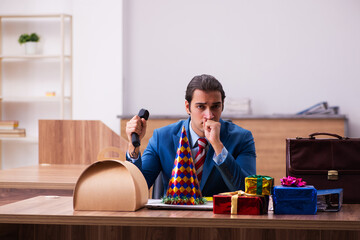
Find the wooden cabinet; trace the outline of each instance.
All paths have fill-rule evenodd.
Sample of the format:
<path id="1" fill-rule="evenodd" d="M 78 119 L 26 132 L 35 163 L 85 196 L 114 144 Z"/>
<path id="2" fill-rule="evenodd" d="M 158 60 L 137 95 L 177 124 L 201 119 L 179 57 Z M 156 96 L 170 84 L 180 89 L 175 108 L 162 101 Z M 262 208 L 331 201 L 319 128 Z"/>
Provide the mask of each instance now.
<path id="1" fill-rule="evenodd" d="M 280 179 L 286 176 L 286 138 L 306 137 L 310 134 L 316 132 L 326 132 L 335 133 L 344 136 L 346 133 L 347 123 L 346 118 L 299 118 L 293 117 L 295 118 L 276 118 L 242 119 L 234 119 L 233 122 L 238 125 L 244 128 L 252 131 L 254 137 L 257 157 L 257 174 L 272 176 L 275 180 L 275 185 L 280 185 Z"/>
<path id="2" fill-rule="evenodd" d="M 57 164 L 91 164 L 99 160 L 100 153 L 110 147 L 114 147 L 120 149 L 124 154 L 119 155 L 117 152 L 109 151 L 105 151 L 107 157 L 125 160 L 125 153 L 128 147 L 128 142 L 113 131 L 107 126 L 99 120 L 39 120 L 39 164 L 48 164 L 52 165 Z"/>
<path id="3" fill-rule="evenodd" d="M 221 118 L 227 119 L 240 126 L 251 131 L 254 137 L 257 157 L 257 174 L 266 175 L 274 177 L 276 186 L 280 184 L 280 179 L 286 175 L 286 138 L 294 138 L 298 136 L 305 137 L 314 132 L 325 132 L 334 133 L 342 136 L 347 135 L 347 118 L 343 115 L 326 116 L 322 115 L 316 116 L 278 115 L 262 116 L 230 116 L 224 116 Z M 161 116 L 150 116 L 148 123 L 147 134 L 142 141 L 141 150 L 145 149 L 154 129 L 170 124 L 185 118 L 180 116 L 172 118 Z M 121 119 L 121 135 L 126 138 L 125 129 L 126 123 L 129 119 L 128 115 L 123 117 L 119 116 Z"/>
<path id="4" fill-rule="evenodd" d="M 9 163 L 9 168 L 21 165 L 24 161 L 18 158 L 25 157 L 25 165 L 37 163 L 38 159 L 38 119 L 72 119 L 72 16 L 63 14 L 54 14 L 52 15 L 12 15 L 0 16 L 0 116 L 2 120 L 19 120 L 19 128 L 26 128 L 26 138 L 2 138 L 2 155 L 4 159 L 11 159 L 16 165 Z M 37 52 L 33 54 L 26 54 L 24 50 L 25 46 L 18 44 L 19 35 L 35 33 L 40 37 Z M 26 152 L 26 156 L 14 152 Z"/>

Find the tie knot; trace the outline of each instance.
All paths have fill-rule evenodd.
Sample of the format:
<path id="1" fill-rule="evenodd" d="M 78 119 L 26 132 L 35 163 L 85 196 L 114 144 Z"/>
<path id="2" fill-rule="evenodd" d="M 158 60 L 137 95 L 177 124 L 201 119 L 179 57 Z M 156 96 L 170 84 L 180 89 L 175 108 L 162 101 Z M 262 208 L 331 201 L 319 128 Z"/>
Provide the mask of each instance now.
<path id="1" fill-rule="evenodd" d="M 198 140 L 198 144 L 199 148 L 205 148 L 207 144 L 207 140 L 204 138 L 199 138 Z"/>

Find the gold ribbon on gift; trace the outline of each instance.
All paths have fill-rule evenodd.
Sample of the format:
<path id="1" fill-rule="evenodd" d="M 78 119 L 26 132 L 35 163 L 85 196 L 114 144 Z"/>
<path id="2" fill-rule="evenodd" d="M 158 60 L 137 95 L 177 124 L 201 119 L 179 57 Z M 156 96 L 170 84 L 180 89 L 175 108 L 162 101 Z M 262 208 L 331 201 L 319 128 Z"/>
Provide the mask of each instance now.
<path id="1" fill-rule="evenodd" d="M 231 192 L 220 193 L 219 195 L 230 195 L 231 197 L 231 214 L 237 214 L 238 210 L 237 212 L 238 204 L 238 200 L 239 196 L 252 197 L 256 196 L 260 196 L 262 195 L 250 194 L 245 192 L 241 190 L 237 191 Z"/>

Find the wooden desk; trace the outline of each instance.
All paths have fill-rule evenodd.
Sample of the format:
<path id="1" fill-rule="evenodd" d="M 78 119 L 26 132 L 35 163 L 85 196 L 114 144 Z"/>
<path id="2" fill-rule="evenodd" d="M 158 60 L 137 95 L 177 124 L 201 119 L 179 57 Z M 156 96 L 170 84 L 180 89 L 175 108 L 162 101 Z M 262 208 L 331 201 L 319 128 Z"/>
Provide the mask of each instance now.
<path id="1" fill-rule="evenodd" d="M 75 185 L 78 178 L 82 172 L 88 165 L 61 165 L 39 164 L 41 165 L 2 170 L 0 170 L 0 192 L 1 196 L 0 201 L 0 205 L 2 205 L 17 200 L 21 200 L 40 195 L 49 195 L 72 196 Z"/>
<path id="2" fill-rule="evenodd" d="M 108 239 L 231 239 L 309 239 L 313 240 L 320 239 L 360 239 L 360 205 L 344 205 L 341 211 L 336 213 L 319 213 L 315 215 L 275 215 L 271 213 L 259 216 L 214 214 L 210 211 L 166 210 L 157 210 L 141 209 L 135 212 L 109 212 L 87 211 L 73 211 L 72 202 L 72 197 L 50 197 L 41 196 L 1 206 L 0 207 L 0 238 L 4 239 L 16 236 L 20 239 Z"/>

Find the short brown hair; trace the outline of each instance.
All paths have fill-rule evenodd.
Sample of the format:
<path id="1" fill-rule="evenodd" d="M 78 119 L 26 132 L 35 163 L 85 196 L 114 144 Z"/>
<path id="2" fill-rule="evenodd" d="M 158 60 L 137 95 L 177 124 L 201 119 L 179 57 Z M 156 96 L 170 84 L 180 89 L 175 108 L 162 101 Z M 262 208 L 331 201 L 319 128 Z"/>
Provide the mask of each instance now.
<path id="1" fill-rule="evenodd" d="M 189 103 L 190 104 L 192 100 L 193 94 L 196 89 L 201 90 L 207 92 L 214 91 L 218 91 L 221 93 L 222 103 L 224 108 L 224 105 L 225 93 L 221 84 L 216 78 L 210 75 L 204 74 L 193 77 L 192 79 L 189 83 L 186 90 L 185 97 L 185 98 Z"/>

